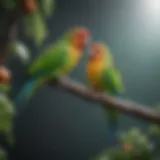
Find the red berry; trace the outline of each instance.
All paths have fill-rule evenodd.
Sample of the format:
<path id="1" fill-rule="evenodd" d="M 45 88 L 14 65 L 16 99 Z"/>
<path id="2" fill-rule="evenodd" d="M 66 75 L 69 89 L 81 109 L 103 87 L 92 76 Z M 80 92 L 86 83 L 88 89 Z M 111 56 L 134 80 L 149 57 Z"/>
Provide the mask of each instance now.
<path id="1" fill-rule="evenodd" d="M 26 13 L 32 13 L 37 9 L 36 0 L 21 0 L 22 3 L 21 4 L 22 10 Z"/>

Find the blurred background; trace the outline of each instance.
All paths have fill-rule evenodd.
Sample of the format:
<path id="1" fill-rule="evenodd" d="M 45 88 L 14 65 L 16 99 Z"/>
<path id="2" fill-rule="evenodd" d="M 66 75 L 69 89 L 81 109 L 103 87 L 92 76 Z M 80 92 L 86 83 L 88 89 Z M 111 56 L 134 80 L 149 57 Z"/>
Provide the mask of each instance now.
<path id="1" fill-rule="evenodd" d="M 67 28 L 76 25 L 80 25 L 88 27 L 92 32 L 94 40 L 107 42 L 115 58 L 116 63 L 122 74 L 126 90 L 125 98 L 135 101 L 135 102 L 154 106 L 159 102 L 160 96 L 160 73 L 159 71 L 160 65 L 159 61 L 160 57 L 160 17 L 160 0 L 119 0 L 121 1 L 113 0 L 58 0 L 56 3 L 56 9 L 54 15 L 48 20 L 49 36 L 44 46 L 57 38 Z M 14 150 L 14 154 L 11 153 L 11 157 L 17 160 L 21 159 L 25 160 L 29 159 L 46 160 L 52 159 L 59 160 L 87 160 L 96 155 L 107 147 L 107 131 L 104 114 L 99 105 L 84 100 L 69 93 L 47 86 L 43 86 L 30 102 L 27 111 L 18 118 L 16 123 L 15 132 L 17 139 L 17 145 Z M 15 95 L 17 93 L 24 82 L 25 76 L 25 67 L 15 60 L 9 65 L 13 72 L 13 89 Z M 131 117 L 122 115 L 120 122 L 120 131 L 136 126 L 140 127 L 144 132 L 147 125 L 144 121 Z M 85 76 L 85 67 L 87 53 L 80 64 L 71 76 L 76 80 L 86 83 Z M 20 38 L 26 42 L 31 48 L 34 59 L 38 54 L 39 50 L 37 50 L 30 40 L 24 38 L 23 34 L 19 33 Z"/>

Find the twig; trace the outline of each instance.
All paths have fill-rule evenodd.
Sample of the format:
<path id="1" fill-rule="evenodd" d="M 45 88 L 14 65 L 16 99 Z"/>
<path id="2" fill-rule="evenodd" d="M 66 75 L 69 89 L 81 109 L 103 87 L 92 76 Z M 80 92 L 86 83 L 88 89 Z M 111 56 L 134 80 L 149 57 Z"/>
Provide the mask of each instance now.
<path id="1" fill-rule="evenodd" d="M 153 122 L 156 124 L 160 124 L 160 115 L 149 107 L 148 106 L 140 105 L 130 101 L 126 100 L 122 100 L 108 95 L 104 93 L 97 93 L 92 90 L 88 89 L 87 87 L 80 83 L 76 82 L 72 80 L 68 77 L 65 77 L 61 78 L 56 82 L 59 88 L 70 92 L 78 96 L 87 100 L 93 101 L 98 103 L 107 104 L 108 104 L 107 106 L 111 108 L 116 109 L 127 114 L 129 114 L 139 118 L 142 119 Z M 55 84 L 54 82 L 51 84 Z"/>
<path id="2" fill-rule="evenodd" d="M 21 15 L 19 10 L 16 8 L 15 10 L 9 11 L 8 16 L 10 17 L 4 17 L 7 18 L 7 22 L 4 28 L 3 33 L 4 34 L 0 35 L 0 65 L 2 65 L 6 59 L 7 57 L 9 44 L 14 40 L 16 39 L 17 33 L 16 29 L 18 22 L 19 19 Z M 11 152 L 13 148 L 11 147 L 14 147 L 9 144 L 7 139 L 5 135 L 1 134 L 2 140 L 0 138 L 1 147 L 7 151 L 7 152 Z"/>
<path id="3" fill-rule="evenodd" d="M 16 33 L 17 35 L 16 30 L 17 22 L 20 17 L 20 15 L 21 15 L 19 10 L 18 9 L 14 9 L 16 10 L 11 11 L 7 14 L 9 14 L 8 20 L 7 18 L 7 23 L 5 27 L 5 29 L 3 35 L 0 36 L 0 64 L 3 63 L 6 58 L 7 54 L 8 48 L 9 43 L 13 40 L 16 39 Z"/>

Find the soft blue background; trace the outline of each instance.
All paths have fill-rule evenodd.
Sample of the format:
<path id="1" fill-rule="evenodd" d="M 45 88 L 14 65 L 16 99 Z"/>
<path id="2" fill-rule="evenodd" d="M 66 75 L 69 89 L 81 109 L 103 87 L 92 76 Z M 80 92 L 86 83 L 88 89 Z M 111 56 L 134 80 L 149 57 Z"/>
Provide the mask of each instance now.
<path id="1" fill-rule="evenodd" d="M 58 1 L 56 10 L 54 16 L 50 19 L 48 21 L 50 33 L 48 38 L 44 44 L 47 44 L 54 40 L 68 27 L 75 25 L 83 25 L 91 29 L 94 40 L 107 42 L 111 48 L 117 64 L 122 74 L 126 88 L 126 98 L 141 103 L 149 105 L 154 105 L 158 103 L 160 96 L 160 74 L 159 70 L 160 66 L 160 44 L 159 46 L 160 38 L 160 19 L 158 14 L 152 14 L 145 6 L 148 0 L 93 0 L 70 0 L 66 1 L 60 0 L 56 0 Z M 37 94 L 33 98 L 27 111 L 17 120 L 16 135 L 18 139 L 17 152 L 19 159 L 40 159 L 73 160 L 86 160 L 95 155 L 107 146 L 107 133 L 104 115 L 101 109 L 97 104 L 91 103 L 65 92 L 44 85 Z M 24 81 L 24 68 L 22 68 L 18 62 L 12 62 L 11 66 L 14 72 L 13 80 L 15 94 Z M 123 117 L 120 122 L 122 130 L 134 126 L 139 126 L 145 129 L 145 124 L 144 122 L 132 117 Z M 86 62 L 86 57 L 84 57 L 77 69 L 73 72 L 72 77 L 82 82 L 85 82 L 84 66 Z M 32 50 L 32 53 L 35 57 L 38 53 L 30 40 L 25 39 L 20 33 L 20 37 L 26 41 L 30 46 Z"/>

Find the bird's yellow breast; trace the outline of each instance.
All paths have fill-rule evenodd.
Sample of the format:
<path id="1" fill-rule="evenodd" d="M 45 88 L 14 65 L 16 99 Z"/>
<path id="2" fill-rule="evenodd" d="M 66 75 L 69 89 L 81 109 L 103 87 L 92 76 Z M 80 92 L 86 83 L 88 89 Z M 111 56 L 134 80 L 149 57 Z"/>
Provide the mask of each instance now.
<path id="1" fill-rule="evenodd" d="M 86 69 L 87 75 L 86 74 L 88 82 L 96 89 L 100 89 L 101 88 L 100 81 L 100 77 L 103 67 L 103 63 L 100 61 L 92 60 L 94 61 L 88 61 Z"/>
<path id="2" fill-rule="evenodd" d="M 69 72 L 71 72 L 77 65 L 81 57 L 81 54 L 77 49 L 73 47 L 69 47 L 68 56 L 67 61 L 61 71 L 64 73 Z"/>

